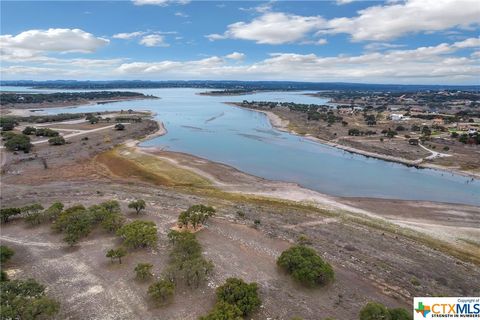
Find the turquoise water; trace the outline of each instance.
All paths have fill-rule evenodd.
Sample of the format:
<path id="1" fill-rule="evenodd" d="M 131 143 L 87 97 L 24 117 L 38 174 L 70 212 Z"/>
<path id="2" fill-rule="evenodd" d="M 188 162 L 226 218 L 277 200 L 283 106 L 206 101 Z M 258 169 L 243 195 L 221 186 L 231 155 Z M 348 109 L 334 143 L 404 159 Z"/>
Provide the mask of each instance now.
<path id="1" fill-rule="evenodd" d="M 152 110 L 157 113 L 157 118 L 164 123 L 168 131 L 166 135 L 144 142 L 142 146 L 155 146 L 166 150 L 183 152 L 230 165 L 244 172 L 268 179 L 298 183 L 301 186 L 330 195 L 352 197 L 370 197 L 415 200 L 425 200 L 480 205 L 480 180 L 471 181 L 465 177 L 435 170 L 415 168 L 353 154 L 308 140 L 298 136 L 274 130 L 264 114 L 227 105 L 223 101 L 262 100 L 325 104 L 328 100 L 304 95 L 298 92 L 267 92 L 250 95 L 221 97 L 203 96 L 195 94 L 205 90 L 195 89 L 153 89 L 139 90 L 130 90 L 158 96 L 162 98 L 157 100 L 141 100 L 71 108 L 48 109 L 50 113 L 69 112 L 84 112 L 125 109 Z"/>

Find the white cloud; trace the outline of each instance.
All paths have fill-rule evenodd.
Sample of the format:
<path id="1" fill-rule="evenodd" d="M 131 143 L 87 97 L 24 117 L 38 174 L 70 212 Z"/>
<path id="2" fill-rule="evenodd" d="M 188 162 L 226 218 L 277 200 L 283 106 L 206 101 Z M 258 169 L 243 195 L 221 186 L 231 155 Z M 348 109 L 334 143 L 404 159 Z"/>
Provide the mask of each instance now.
<path id="1" fill-rule="evenodd" d="M 168 47 L 169 45 L 170 44 L 166 43 L 164 37 L 158 34 L 150 34 L 152 35 L 147 35 L 143 37 L 142 38 L 138 43 L 147 47 Z"/>
<path id="2" fill-rule="evenodd" d="M 189 16 L 189 15 L 182 12 L 176 12 L 175 15 L 176 16 L 184 18 L 188 18 Z"/>
<path id="3" fill-rule="evenodd" d="M 328 27 L 319 33 L 346 33 L 351 35 L 354 41 L 361 41 L 365 40 L 382 41 L 393 39 L 410 33 L 440 31 L 456 27 L 464 28 L 480 24 L 480 6 L 477 0 L 409 0 L 404 3 L 396 3 L 369 7 L 358 12 L 358 16 L 350 18 L 345 17 L 332 19 L 328 21 Z"/>
<path id="4" fill-rule="evenodd" d="M 239 52 L 234 52 L 223 57 L 213 56 L 197 60 L 126 61 L 122 59 L 63 59 L 46 57 L 47 60 L 32 64 L 9 61 L 2 66 L 2 78 L 7 79 L 33 78 L 38 79 L 70 79 L 74 78 L 93 79 L 105 79 L 106 77 L 128 79 L 142 78 L 149 79 L 212 79 L 330 81 L 393 83 L 468 84 L 478 84 L 478 74 L 480 74 L 480 54 L 476 48 L 479 46 L 479 38 L 470 38 L 461 41 L 405 50 L 388 47 L 386 51 L 372 52 L 350 56 L 343 55 L 331 56 L 323 56 L 311 53 L 305 54 L 282 52 L 271 54 L 265 59 L 251 63 L 240 62 L 243 54 Z M 469 49 L 471 54 L 459 56 L 454 53 Z"/>
<path id="5" fill-rule="evenodd" d="M 112 36 L 113 38 L 118 39 L 130 39 L 135 38 L 141 36 L 145 34 L 145 32 L 139 31 L 135 31 L 137 32 L 125 33 L 119 33 Z"/>
<path id="6" fill-rule="evenodd" d="M 351 3 L 355 1 L 356 0 L 336 0 L 336 2 L 338 5 L 342 5 Z"/>
<path id="7" fill-rule="evenodd" d="M 244 53 L 234 52 L 225 56 L 228 59 L 237 60 L 241 60 L 245 58 L 245 54 Z"/>
<path id="8" fill-rule="evenodd" d="M 308 17 L 288 14 L 279 12 L 268 12 L 250 22 L 239 22 L 229 25 L 227 30 L 223 35 L 217 34 L 211 34 L 206 36 L 210 41 L 228 38 L 257 41 L 255 42 L 259 44 L 281 44 L 295 42 L 301 40 L 311 32 L 316 30 L 325 25 L 325 20 L 317 16 Z"/>
<path id="9" fill-rule="evenodd" d="M 147 5 L 167 6 L 171 4 L 187 4 L 191 1 L 189 0 L 133 0 L 133 3 L 138 6 Z"/>
<path id="10" fill-rule="evenodd" d="M 60 52 L 65 53 L 70 52 L 91 53 L 108 44 L 109 40 L 95 36 L 80 29 L 52 29 L 45 30 L 31 30 L 25 31 L 15 36 L 11 35 L 4 35 L 0 36 L 1 47 L 7 51 L 30 52 Z"/>

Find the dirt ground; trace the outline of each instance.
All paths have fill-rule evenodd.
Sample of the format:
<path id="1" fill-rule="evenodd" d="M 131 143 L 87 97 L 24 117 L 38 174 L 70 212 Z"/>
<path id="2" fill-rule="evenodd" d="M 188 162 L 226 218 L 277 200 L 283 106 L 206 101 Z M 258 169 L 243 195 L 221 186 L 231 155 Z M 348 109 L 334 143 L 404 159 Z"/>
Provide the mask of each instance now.
<path id="1" fill-rule="evenodd" d="M 465 263 L 396 234 L 374 229 L 361 224 L 345 223 L 340 219 L 311 210 L 213 199 L 178 193 L 168 188 L 111 183 L 53 182 L 43 184 L 41 188 L 34 188 L 24 185 L 12 185 L 2 191 L 2 202 L 17 206 L 36 201 L 46 205 L 56 200 L 62 200 L 68 205 L 79 203 L 89 205 L 111 199 L 119 200 L 125 213 L 130 220 L 138 217 L 125 207 L 131 199 L 142 198 L 148 203 L 146 213 L 141 219 L 154 221 L 158 227 L 160 239 L 156 250 L 139 250 L 130 252 L 121 265 L 111 263 L 105 256 L 106 250 L 119 244 L 117 239 L 98 230 L 73 248 L 66 246 L 59 235 L 52 232 L 48 226 L 30 228 L 21 220 L 2 226 L 1 243 L 10 246 L 17 252 L 8 267 L 11 277 L 34 277 L 48 286 L 49 293 L 59 299 L 63 307 L 57 319 L 195 319 L 209 310 L 214 304 L 214 288 L 231 275 L 258 282 L 263 303 L 252 319 L 289 319 L 295 315 L 308 319 L 319 319 L 330 316 L 340 319 L 354 319 L 362 305 L 371 300 L 380 301 L 391 307 L 401 306 L 410 308 L 413 296 L 433 295 L 468 296 L 479 295 L 480 271 L 478 267 Z M 206 285 L 194 290 L 183 288 L 178 290 L 173 303 L 165 307 L 155 308 L 146 295 L 148 284 L 135 280 L 133 269 L 138 262 L 151 262 L 154 266 L 154 272 L 157 277 L 168 262 L 169 247 L 166 234 L 180 212 L 189 206 L 198 203 L 216 205 L 218 216 L 210 221 L 208 227 L 196 234 L 204 249 L 204 255 L 214 263 L 216 269 Z M 293 282 L 290 278 L 277 269 L 275 260 L 283 250 L 289 247 L 301 233 L 311 238 L 311 245 L 332 264 L 336 273 L 336 280 L 331 286 L 319 289 L 306 289 Z M 261 219 L 261 226 L 257 229 L 253 228 L 253 219 Z M 244 212 L 244 218 L 239 218 L 238 211 Z"/>
<path id="2" fill-rule="evenodd" d="M 62 236 L 51 231 L 48 225 L 32 228 L 20 219 L 2 226 L 0 238 L 2 244 L 13 248 L 16 253 L 6 267 L 11 278 L 33 277 L 47 286 L 48 293 L 60 301 L 61 307 L 57 319 L 196 319 L 212 308 L 215 300 L 214 289 L 231 275 L 259 283 L 262 305 L 251 319 L 290 319 L 295 316 L 310 320 L 332 317 L 339 319 L 357 319 L 359 310 L 369 301 L 379 301 L 390 307 L 404 307 L 411 310 L 414 296 L 480 296 L 480 267 L 432 244 L 406 234 L 397 228 L 383 227 L 364 219 L 354 219 L 343 213 L 348 208 L 361 208 L 416 229 L 422 224 L 437 220 L 437 225 L 458 230 L 478 221 L 480 213 L 476 208 L 465 206 L 448 206 L 441 204 L 365 199 L 324 199 L 345 205 L 342 210 L 323 209 L 283 201 L 228 195 L 203 184 L 205 171 L 225 185 L 232 179 L 244 184 L 258 184 L 260 180 L 229 171 L 227 166 L 217 167 L 187 155 L 176 157 L 163 153 L 153 153 L 164 158 L 161 163 L 147 161 L 145 166 L 157 167 L 168 177 L 173 165 L 177 166 L 173 174 L 182 179 L 194 179 L 203 185 L 195 190 L 195 183 L 188 186 L 166 186 L 143 177 L 121 176 L 121 170 L 115 174 L 98 159 L 99 154 L 112 151 L 112 147 L 133 138 L 139 138 L 157 130 L 158 126 L 153 120 L 127 126 L 126 131 L 110 131 L 108 140 L 100 130 L 86 141 L 77 136 L 64 146 L 35 145 L 34 153 L 13 155 L 2 150 L 3 168 L 0 200 L 3 207 L 40 203 L 46 207 L 56 200 L 69 206 L 80 203 L 86 206 L 113 199 L 121 203 L 122 211 L 128 219 L 144 219 L 156 222 L 159 238 L 156 250 L 131 250 L 120 265 L 104 257 L 107 250 L 120 244 L 119 239 L 98 229 L 71 249 L 63 243 Z M 171 304 L 158 308 L 147 297 L 148 282 L 134 280 L 134 268 L 138 263 L 149 262 L 153 264 L 155 277 L 159 277 L 168 262 L 169 245 L 166 236 L 181 211 L 195 204 L 213 205 L 218 213 L 197 236 L 203 247 L 203 254 L 214 263 L 214 271 L 205 285 L 195 289 L 179 287 Z M 278 269 L 275 262 L 281 252 L 296 242 L 300 234 L 308 237 L 314 249 L 333 265 L 337 279 L 330 285 L 319 289 L 305 289 Z M 148 208 L 140 218 L 127 208 L 128 202 L 140 198 L 145 199 Z M 181 167 L 194 168 L 193 173 L 181 175 Z M 38 159 L 46 158 L 48 169 Z M 256 229 L 253 222 L 257 219 L 262 222 Z M 123 154 L 126 160 L 133 154 Z M 479 250 L 474 243 L 471 250 Z"/>

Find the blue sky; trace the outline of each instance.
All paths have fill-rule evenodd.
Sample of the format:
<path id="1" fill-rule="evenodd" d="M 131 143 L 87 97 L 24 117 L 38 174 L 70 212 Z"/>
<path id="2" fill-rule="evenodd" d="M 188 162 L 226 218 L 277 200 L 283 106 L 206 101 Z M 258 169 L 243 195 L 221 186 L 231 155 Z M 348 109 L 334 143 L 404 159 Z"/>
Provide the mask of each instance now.
<path id="1" fill-rule="evenodd" d="M 132 1 L 1 1 L 2 79 L 221 79 L 373 82 L 380 83 L 425 83 L 480 84 L 479 76 L 480 42 L 479 36 L 480 5 L 477 1 L 462 0 L 354 1 L 349 0 L 327 1 L 209 1 L 136 0 Z"/>

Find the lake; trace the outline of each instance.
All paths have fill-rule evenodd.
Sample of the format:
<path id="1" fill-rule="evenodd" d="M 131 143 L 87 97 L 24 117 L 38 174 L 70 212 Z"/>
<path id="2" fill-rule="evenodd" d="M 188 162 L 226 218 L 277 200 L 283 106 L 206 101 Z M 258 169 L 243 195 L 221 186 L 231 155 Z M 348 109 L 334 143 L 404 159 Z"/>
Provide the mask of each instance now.
<path id="1" fill-rule="evenodd" d="M 156 100 L 141 100 L 68 108 L 46 109 L 50 113 L 75 112 L 86 112 L 125 109 L 143 110 L 148 109 L 157 113 L 156 118 L 162 121 L 168 130 L 168 134 L 143 142 L 142 146 L 155 146 L 166 150 L 183 152 L 230 165 L 244 172 L 268 179 L 297 183 L 304 187 L 334 196 L 357 197 L 369 197 L 414 200 L 425 200 L 480 205 L 480 181 L 438 170 L 420 169 L 353 154 L 291 134 L 279 131 L 273 128 L 264 114 L 227 105 L 222 102 L 249 100 L 326 104 L 328 100 L 304 95 L 305 92 L 266 92 L 237 96 L 202 96 L 197 94 L 205 89 L 133 89 L 129 90 L 162 97 Z M 20 91 L 37 91 L 16 87 Z"/>

